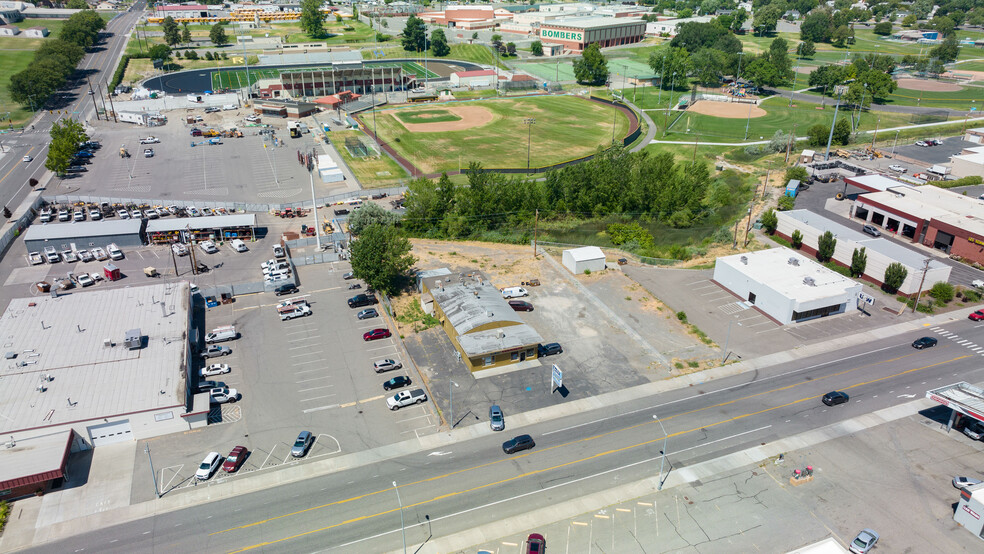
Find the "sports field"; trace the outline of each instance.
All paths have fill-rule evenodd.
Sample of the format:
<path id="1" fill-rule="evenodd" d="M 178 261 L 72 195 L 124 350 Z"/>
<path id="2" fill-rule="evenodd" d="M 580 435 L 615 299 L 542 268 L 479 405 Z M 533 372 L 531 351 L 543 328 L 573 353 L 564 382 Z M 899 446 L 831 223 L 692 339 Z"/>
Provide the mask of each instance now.
<path id="1" fill-rule="evenodd" d="M 432 104 L 381 110 L 376 117 L 377 130 L 382 140 L 426 174 L 466 168 L 470 162 L 477 161 L 489 168 L 525 168 L 528 146 L 527 133 L 531 130 L 530 156 L 532 167 L 549 165 L 594 153 L 598 147 L 611 144 L 613 134 L 618 141 L 629 131 L 629 121 L 622 112 L 609 106 L 572 96 L 535 96 L 529 97 Z M 531 129 L 523 122 L 528 118 L 536 118 Z M 367 127 L 371 130 L 371 116 L 364 116 Z"/>
<path id="2" fill-rule="evenodd" d="M 797 136 L 804 136 L 809 127 L 816 124 L 829 126 L 833 117 L 833 106 L 828 105 L 825 109 L 819 110 L 817 105 L 809 104 L 788 106 L 788 98 L 770 98 L 761 103 L 759 107 L 765 111 L 764 116 L 751 105 L 721 103 L 723 109 L 731 109 L 734 113 L 729 117 L 717 117 L 688 110 L 683 113 L 674 111 L 669 114 L 670 128 L 666 134 L 667 138 L 691 137 L 699 135 L 707 140 L 722 141 L 742 141 L 746 139 L 746 123 L 748 128 L 747 141 L 769 140 L 777 130 L 791 132 L 795 124 Z M 877 124 L 880 129 L 910 124 L 911 115 L 885 112 L 872 111 L 863 113 L 860 117 L 859 130 L 872 130 Z M 851 110 L 841 109 L 837 118 L 851 117 Z M 664 127 L 660 121 L 660 131 Z"/>
<path id="3" fill-rule="evenodd" d="M 572 63 L 568 60 L 559 60 L 556 62 L 539 62 L 519 63 L 515 64 L 516 68 L 520 70 L 525 71 L 541 79 L 549 81 L 571 81 L 575 80 Z"/>
<path id="4" fill-rule="evenodd" d="M 359 131 L 337 131 L 329 133 L 329 138 L 335 146 L 349 168 L 364 188 L 376 188 L 392 186 L 400 183 L 404 179 L 408 177 L 408 173 L 388 156 L 379 152 L 372 141 Z M 367 145 L 370 151 L 368 156 L 354 156 L 345 145 L 347 140 L 355 140 Z"/>
<path id="5" fill-rule="evenodd" d="M 297 71 L 286 69 L 261 68 L 255 69 L 251 67 L 248 73 L 243 69 L 235 69 L 212 73 L 212 85 L 214 89 L 233 88 L 240 88 L 253 83 L 261 79 L 271 79 L 278 78 L 282 72 Z M 377 69 L 395 67 L 401 67 L 405 73 L 415 74 L 422 79 L 426 73 L 427 78 L 434 78 L 439 76 L 435 73 L 430 71 L 425 71 L 423 67 L 414 62 L 391 62 L 389 63 L 375 63 L 370 66 Z M 303 71 L 331 71 L 330 65 L 325 67 L 303 68 Z"/>

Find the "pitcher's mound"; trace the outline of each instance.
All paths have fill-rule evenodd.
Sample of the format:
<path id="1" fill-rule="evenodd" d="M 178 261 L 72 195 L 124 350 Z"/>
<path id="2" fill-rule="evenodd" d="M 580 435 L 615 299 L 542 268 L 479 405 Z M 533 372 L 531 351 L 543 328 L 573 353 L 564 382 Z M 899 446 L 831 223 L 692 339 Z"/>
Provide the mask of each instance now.
<path id="1" fill-rule="evenodd" d="M 744 119 L 749 117 L 756 118 L 765 116 L 768 112 L 756 105 L 744 103 L 720 102 L 703 100 L 699 100 L 692 105 L 687 110 L 706 115 L 724 118 Z M 748 111 L 751 110 L 750 116 Z"/>
<path id="2" fill-rule="evenodd" d="M 902 78 L 897 80 L 898 88 L 921 91 L 946 92 L 955 92 L 960 91 L 964 88 L 959 85 L 951 83 L 919 79 Z"/>

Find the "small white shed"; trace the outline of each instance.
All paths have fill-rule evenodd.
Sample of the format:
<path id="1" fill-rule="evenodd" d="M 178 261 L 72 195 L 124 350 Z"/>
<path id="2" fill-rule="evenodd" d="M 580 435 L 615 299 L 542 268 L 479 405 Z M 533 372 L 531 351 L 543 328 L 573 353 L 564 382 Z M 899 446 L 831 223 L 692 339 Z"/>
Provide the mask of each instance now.
<path id="1" fill-rule="evenodd" d="M 585 272 L 585 270 L 596 271 L 603 271 L 605 268 L 605 254 L 599 247 L 591 246 L 579 248 L 564 250 L 562 257 L 562 262 L 565 267 L 574 274 L 580 274 Z"/>

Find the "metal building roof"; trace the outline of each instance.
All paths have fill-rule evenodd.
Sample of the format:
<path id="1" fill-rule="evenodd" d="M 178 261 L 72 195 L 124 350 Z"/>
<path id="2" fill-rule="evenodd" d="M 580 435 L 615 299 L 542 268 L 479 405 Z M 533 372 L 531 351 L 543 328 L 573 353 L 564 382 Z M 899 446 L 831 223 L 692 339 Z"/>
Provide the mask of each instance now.
<path id="1" fill-rule="evenodd" d="M 598 246 L 587 246 L 578 248 L 565 250 L 564 252 L 569 254 L 575 262 L 587 261 L 592 260 L 605 259 L 605 254 Z"/>
<path id="2" fill-rule="evenodd" d="M 73 433 L 72 429 L 56 433 L 24 439 L 11 440 L 3 450 L 0 459 L 0 490 L 7 490 L 18 487 L 40 483 L 63 476 L 62 468 L 69 454 Z"/>
<path id="3" fill-rule="evenodd" d="M 960 382 L 926 391 L 927 398 L 984 422 L 984 389 L 972 385 L 966 382 Z"/>
<path id="4" fill-rule="evenodd" d="M 31 225 L 24 234 L 24 241 L 43 240 L 58 240 L 85 237 L 110 236 L 132 234 L 139 234 L 142 223 L 139 219 L 69 223 L 52 223 L 36 225 Z"/>
<path id="5" fill-rule="evenodd" d="M 241 227 L 253 227 L 256 223 L 256 214 L 234 214 L 230 215 L 209 216 L 192 218 L 149 220 L 147 226 L 147 232 L 162 232 L 183 230 L 187 229 L 196 230 Z"/>

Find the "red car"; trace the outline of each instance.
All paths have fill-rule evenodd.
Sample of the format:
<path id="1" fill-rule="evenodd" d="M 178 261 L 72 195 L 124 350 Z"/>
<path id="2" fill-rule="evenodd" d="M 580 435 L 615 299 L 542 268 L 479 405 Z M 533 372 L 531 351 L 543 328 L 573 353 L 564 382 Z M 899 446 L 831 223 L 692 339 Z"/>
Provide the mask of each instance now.
<path id="1" fill-rule="evenodd" d="M 243 446 L 235 446 L 226 458 L 222 466 L 223 471 L 231 473 L 237 471 L 244 461 L 248 454 L 248 450 Z"/>
<path id="2" fill-rule="evenodd" d="M 969 315 L 969 319 L 975 321 L 979 321 L 984 320 L 984 311 L 980 310 L 974 312 Z"/>
<path id="3" fill-rule="evenodd" d="M 543 536 L 536 533 L 528 535 L 526 554 L 543 554 L 545 551 L 545 540 Z"/>
<path id="4" fill-rule="evenodd" d="M 369 341 L 378 339 L 387 338 L 391 336 L 391 332 L 385 328 L 378 328 L 364 333 L 363 337 L 364 341 Z"/>

